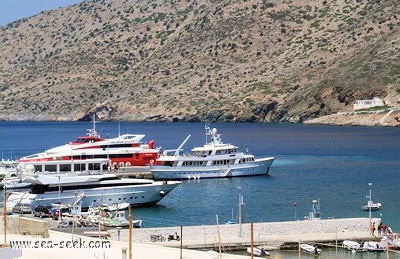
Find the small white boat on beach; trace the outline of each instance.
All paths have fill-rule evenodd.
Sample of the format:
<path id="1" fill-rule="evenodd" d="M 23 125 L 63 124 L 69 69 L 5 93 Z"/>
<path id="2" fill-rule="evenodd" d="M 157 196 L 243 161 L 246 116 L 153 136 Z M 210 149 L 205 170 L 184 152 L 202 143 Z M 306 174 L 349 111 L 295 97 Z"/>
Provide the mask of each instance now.
<path id="1" fill-rule="evenodd" d="M 400 249 L 400 239 L 399 235 L 395 234 L 390 234 L 392 235 L 384 236 L 381 241 L 381 242 L 385 242 L 388 244 L 386 245 L 395 249 Z"/>
<path id="2" fill-rule="evenodd" d="M 251 256 L 252 252 L 254 256 L 264 257 L 266 256 L 270 256 L 270 252 L 269 252 L 263 248 L 253 247 L 253 253 L 251 247 L 249 247 L 248 246 L 247 251 Z"/>
<path id="3" fill-rule="evenodd" d="M 366 241 L 365 243 L 364 241 L 362 248 L 364 251 L 373 252 L 383 252 L 385 251 L 385 247 L 381 242 L 373 241 Z"/>
<path id="4" fill-rule="evenodd" d="M 362 248 L 361 244 L 355 241 L 349 240 L 344 240 L 342 244 L 343 248 L 344 248 L 351 251 L 358 251 L 362 250 Z"/>
<path id="5" fill-rule="evenodd" d="M 322 251 L 321 249 L 315 246 L 310 245 L 310 244 L 309 244 L 304 243 L 300 244 L 300 249 L 301 251 L 309 254 L 313 254 L 320 255 Z"/>

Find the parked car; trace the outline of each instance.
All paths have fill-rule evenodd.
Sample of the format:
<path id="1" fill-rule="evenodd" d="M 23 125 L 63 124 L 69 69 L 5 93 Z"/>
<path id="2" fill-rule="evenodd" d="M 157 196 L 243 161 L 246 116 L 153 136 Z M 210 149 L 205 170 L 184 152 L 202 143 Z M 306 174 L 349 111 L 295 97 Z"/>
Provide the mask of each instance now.
<path id="1" fill-rule="evenodd" d="M 33 214 L 35 217 L 39 217 L 41 218 L 46 217 L 50 217 L 51 215 L 51 210 L 50 212 L 51 207 L 47 206 L 40 205 L 38 206 L 33 210 Z"/>
<path id="2" fill-rule="evenodd" d="M 16 213 L 23 214 L 31 213 L 32 211 L 32 210 L 28 204 L 24 204 L 18 203 L 20 204 L 16 204 L 12 209 L 12 213 Z"/>
<path id="3" fill-rule="evenodd" d="M 59 210 L 60 209 L 52 207 L 54 208 L 51 208 L 51 216 L 54 220 L 58 220 L 59 214 Z M 70 208 L 66 207 L 62 207 L 61 210 L 61 216 L 63 216 L 65 214 L 69 214 L 70 212 Z"/>

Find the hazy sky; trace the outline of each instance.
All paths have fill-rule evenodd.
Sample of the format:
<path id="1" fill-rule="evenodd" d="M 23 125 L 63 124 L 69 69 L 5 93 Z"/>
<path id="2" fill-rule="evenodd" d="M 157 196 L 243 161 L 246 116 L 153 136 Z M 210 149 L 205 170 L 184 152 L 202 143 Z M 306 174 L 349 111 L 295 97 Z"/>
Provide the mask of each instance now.
<path id="1" fill-rule="evenodd" d="M 83 0 L 0 0 L 0 25 L 4 25 L 22 18 L 32 16 L 46 10 L 57 9 L 55 8 L 71 5 L 76 3 L 83 2 Z"/>

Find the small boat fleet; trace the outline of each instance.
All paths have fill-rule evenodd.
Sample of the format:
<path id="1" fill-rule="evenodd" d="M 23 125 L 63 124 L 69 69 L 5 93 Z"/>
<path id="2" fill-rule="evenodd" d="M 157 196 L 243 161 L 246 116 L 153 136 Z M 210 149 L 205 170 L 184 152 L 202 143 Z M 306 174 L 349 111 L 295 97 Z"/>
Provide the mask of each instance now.
<path id="1" fill-rule="evenodd" d="M 238 151 L 238 147 L 234 145 L 222 142 L 220 135 L 215 128 L 211 129 L 208 125 L 205 126 L 206 134 L 206 143 L 202 146 L 192 148 L 190 154 L 182 154 L 182 148 L 189 138 L 190 134 L 178 148 L 173 150 L 165 150 L 161 156 L 157 159 L 158 163 L 150 165 L 150 170 L 154 178 L 158 180 L 178 180 L 208 178 L 219 178 L 245 176 L 260 175 L 268 175 L 270 167 L 275 159 L 274 157 L 255 158 L 255 155 Z M 210 142 L 207 141 L 210 137 Z"/>
<path id="2" fill-rule="evenodd" d="M 81 217 L 80 220 L 84 222 L 84 224 L 94 225 L 98 226 L 99 224 L 106 227 L 110 227 L 129 228 L 129 221 L 127 215 L 128 208 L 130 204 L 128 203 L 115 203 L 111 205 L 103 205 L 95 207 L 90 207 L 86 213 L 81 213 Z M 132 227 L 136 228 L 140 228 L 142 225 L 142 220 L 138 219 L 134 219 L 136 220 L 132 220 Z"/>
<path id="3" fill-rule="evenodd" d="M 50 211 L 51 211 L 49 216 L 56 220 L 59 220 L 58 228 L 64 231 L 73 228 L 78 231 L 81 230 L 96 230 L 100 229 L 105 230 L 109 228 L 129 228 L 128 210 L 130 205 L 129 203 L 121 203 L 109 205 L 105 204 L 98 206 L 89 207 L 87 211 L 82 211 L 81 203 L 79 201 L 71 205 L 59 204 L 52 204 Z M 142 227 L 142 219 L 132 219 L 131 222 L 133 228 L 138 228 Z"/>
<path id="4" fill-rule="evenodd" d="M 342 244 L 342 247 L 350 251 L 355 252 L 383 252 L 387 249 L 386 248 L 385 242 L 381 241 L 380 242 L 376 241 L 366 241 L 362 243 L 350 240 L 344 240 Z"/>

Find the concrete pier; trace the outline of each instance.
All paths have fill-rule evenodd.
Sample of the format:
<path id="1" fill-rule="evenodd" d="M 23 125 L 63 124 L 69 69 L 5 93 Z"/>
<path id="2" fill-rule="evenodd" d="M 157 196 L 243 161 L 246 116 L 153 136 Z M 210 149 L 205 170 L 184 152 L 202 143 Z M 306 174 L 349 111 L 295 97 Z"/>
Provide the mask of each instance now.
<path id="1" fill-rule="evenodd" d="M 368 218 L 345 218 L 343 219 L 334 219 L 312 220 L 280 222 L 258 223 L 253 223 L 253 241 L 254 245 L 261 246 L 271 249 L 279 249 L 286 246 L 291 243 L 305 242 L 320 243 L 328 242 L 338 240 L 339 242 L 346 239 L 357 240 L 365 240 L 374 238 L 370 232 L 370 221 Z M 182 226 L 182 247 L 193 249 L 215 249 L 221 246 L 232 250 L 237 249 L 241 249 L 250 245 L 251 239 L 251 223 L 233 224 L 194 226 Z M 168 227 L 164 228 L 145 228 L 133 230 L 133 242 L 152 244 L 160 246 L 180 247 L 181 243 L 177 241 L 151 242 L 150 237 L 153 234 L 160 234 L 166 237 L 175 233 L 181 236 L 181 227 Z M 128 240 L 128 230 L 121 229 L 118 238 L 118 230 L 109 230 L 112 239 L 119 240 Z M 379 218 L 370 219 L 376 226 L 381 222 Z"/>
<path id="2" fill-rule="evenodd" d="M 251 245 L 251 223 L 244 224 L 191 226 L 156 228 L 149 228 L 133 229 L 132 233 L 133 249 L 133 258 L 172 258 L 211 258 L 224 258 L 229 259 L 249 257 L 229 254 L 223 252 L 239 249 L 243 249 Z M 370 222 L 374 222 L 378 226 L 380 218 L 347 218 L 343 219 L 310 220 L 281 222 L 253 223 L 253 245 L 265 247 L 269 249 L 278 249 L 302 242 L 313 243 L 340 242 L 345 239 L 358 240 L 367 240 L 376 238 L 370 232 Z M 75 235 L 49 230 L 49 237 L 22 235 L 18 233 L 16 217 L 11 216 L 8 226 L 7 244 L 10 240 L 17 241 L 27 241 L 43 243 L 47 246 L 51 244 L 60 244 L 69 241 L 85 241 L 86 246 L 91 241 L 105 241 L 109 242 L 108 246 L 97 248 L 74 248 L 46 247 L 46 249 L 22 248 L 22 255 L 18 258 L 39 258 L 43 257 L 70 258 L 75 256 L 81 258 L 129 258 L 126 254 L 129 240 L 128 229 L 109 229 L 110 236 L 108 240 Z M 152 242 L 149 237 L 154 234 L 160 234 L 166 237 L 166 242 Z M 168 236 L 176 233 L 181 236 L 182 241 L 168 241 Z M 3 232 L 0 232 L 0 241 L 4 238 Z M 223 253 L 209 252 L 210 250 L 220 251 Z"/>

